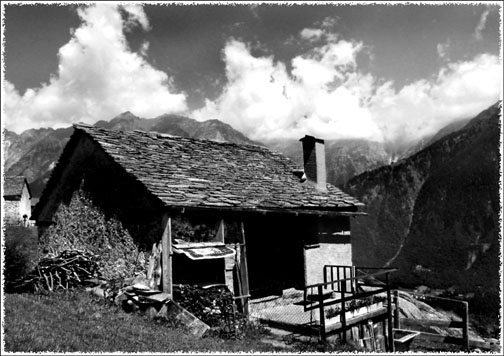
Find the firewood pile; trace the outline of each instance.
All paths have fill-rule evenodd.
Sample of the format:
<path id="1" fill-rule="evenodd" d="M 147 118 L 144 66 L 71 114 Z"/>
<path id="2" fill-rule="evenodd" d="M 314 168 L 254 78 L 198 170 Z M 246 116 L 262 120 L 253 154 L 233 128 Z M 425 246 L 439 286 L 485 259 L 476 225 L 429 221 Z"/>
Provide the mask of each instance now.
<path id="1" fill-rule="evenodd" d="M 88 285 L 95 283 L 99 275 L 99 266 L 97 262 L 97 256 L 87 252 L 76 250 L 66 250 L 54 257 L 46 257 L 40 260 L 36 268 L 20 281 L 17 287 L 20 290 L 28 290 L 39 291 L 46 290 L 50 291 L 70 289 Z"/>

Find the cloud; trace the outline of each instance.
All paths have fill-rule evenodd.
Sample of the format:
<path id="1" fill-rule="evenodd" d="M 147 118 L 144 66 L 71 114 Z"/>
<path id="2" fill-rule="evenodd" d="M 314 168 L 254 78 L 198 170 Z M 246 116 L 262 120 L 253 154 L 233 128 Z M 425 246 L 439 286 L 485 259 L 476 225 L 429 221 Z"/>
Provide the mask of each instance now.
<path id="1" fill-rule="evenodd" d="M 193 117 L 199 120 L 203 120 L 216 118 L 226 122 L 255 139 L 298 138 L 307 133 L 327 138 L 353 136 L 372 138 L 381 136 L 378 128 L 372 121 L 368 111 L 361 107 L 360 99 L 369 95 L 368 91 L 372 86 L 372 77 L 354 73 L 355 57 L 362 47 L 360 43 L 341 41 L 324 45 L 307 54 L 292 59 L 292 73 L 288 73 L 284 63 L 274 61 L 273 57 L 253 57 L 248 46 L 240 41 L 230 40 L 225 47 L 223 53 L 226 64 L 226 74 L 228 82 L 221 96 L 214 101 L 207 100 L 204 108 L 193 112 Z"/>
<path id="2" fill-rule="evenodd" d="M 475 31 L 473 35 L 476 40 L 481 40 L 483 39 L 482 35 L 482 31 L 483 31 L 486 25 L 488 14 L 489 16 L 490 11 L 491 10 L 487 9 L 481 14 L 480 19 L 475 29 Z"/>
<path id="3" fill-rule="evenodd" d="M 325 32 L 321 29 L 305 28 L 300 33 L 300 37 L 305 40 L 312 42 L 316 41 L 320 39 L 324 33 Z"/>
<path id="4" fill-rule="evenodd" d="M 373 97 L 369 107 L 373 113 L 373 118 L 389 140 L 397 142 L 406 141 L 434 133 L 449 123 L 457 119 L 470 118 L 497 101 L 501 97 L 502 79 L 502 69 L 498 57 L 492 55 L 484 54 L 476 57 L 470 61 L 451 63 L 441 69 L 434 80 L 419 80 L 405 86 L 398 91 L 393 90 L 389 82 L 379 88 Z"/>
<path id="5" fill-rule="evenodd" d="M 338 35 L 333 31 L 338 22 L 338 18 L 334 17 L 327 17 L 320 21 L 314 24 L 315 28 L 305 28 L 299 32 L 299 37 L 303 40 L 308 41 L 312 43 L 317 41 L 324 40 L 328 42 L 336 42 L 338 39 Z"/>
<path id="6" fill-rule="evenodd" d="M 450 45 L 450 41 L 449 39 L 444 43 L 438 43 L 436 48 L 438 54 L 441 59 L 449 60 L 449 53 Z"/>
<path id="7" fill-rule="evenodd" d="M 101 119 L 108 120 L 120 113 L 129 110 L 140 116 L 151 117 L 171 112 L 183 112 L 187 109 L 185 93 L 176 93 L 170 78 L 167 74 L 152 67 L 144 58 L 148 49 L 148 43 L 143 44 L 139 54 L 131 51 L 125 38 L 124 31 L 139 26 L 145 31 L 151 27 L 142 7 L 131 5 L 96 4 L 98 5 L 78 9 L 78 14 L 82 22 L 80 26 L 72 32 L 72 36 L 68 43 L 61 47 L 58 54 L 59 62 L 57 73 L 51 77 L 49 81 L 38 88 L 29 89 L 21 95 L 11 83 L 5 82 L 5 128 L 19 132 L 27 128 L 50 127 L 64 127 L 77 122 L 93 123 Z"/>
<path id="8" fill-rule="evenodd" d="M 362 138 L 399 143 L 432 134 L 453 120 L 472 117 L 501 98 L 502 70 L 498 57 L 486 54 L 480 55 L 471 60 L 445 64 L 434 79 L 418 80 L 396 90 L 391 82 L 385 82 L 359 71 L 356 59 L 364 47 L 360 42 L 342 40 L 314 48 L 310 52 L 292 59 L 290 73 L 286 64 L 274 60 L 273 56 L 265 57 L 255 57 L 251 55 L 249 45 L 236 40 L 229 40 L 223 51 L 223 58 L 226 64 L 227 83 L 220 97 L 213 101 L 207 100 L 204 107 L 192 113 L 197 120 L 220 119 L 257 140 L 264 140 L 284 138 L 299 138 L 308 133 L 325 139 L 350 138 Z"/>

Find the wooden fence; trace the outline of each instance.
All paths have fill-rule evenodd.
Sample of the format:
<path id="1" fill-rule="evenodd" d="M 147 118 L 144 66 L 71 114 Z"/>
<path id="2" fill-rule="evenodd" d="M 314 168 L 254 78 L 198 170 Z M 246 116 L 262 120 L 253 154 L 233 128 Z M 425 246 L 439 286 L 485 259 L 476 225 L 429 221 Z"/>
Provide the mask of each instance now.
<path id="1" fill-rule="evenodd" d="M 485 349 L 495 349 L 491 342 L 484 342 L 477 340 L 469 339 L 469 314 L 468 303 L 465 301 L 430 296 L 414 293 L 408 293 L 417 299 L 425 302 L 433 307 L 438 306 L 458 313 L 461 317 L 462 321 L 446 320 L 414 319 L 408 318 L 402 318 L 398 316 L 399 304 L 398 291 L 394 291 L 394 301 L 397 307 L 394 318 L 394 327 L 404 329 L 416 330 L 420 332 L 417 338 L 421 340 L 425 340 L 442 343 L 446 343 L 460 345 L 463 350 L 469 351 L 471 347 L 477 347 Z M 419 330 L 426 327 L 436 327 L 455 328 L 462 329 L 462 337 L 448 336 Z"/>
<path id="2" fill-rule="evenodd" d="M 340 333 L 343 341 L 346 342 L 347 335 L 346 331 L 354 325 L 373 319 L 387 320 L 387 325 L 388 329 L 386 335 L 388 350 L 394 352 L 393 329 L 393 325 L 392 321 L 393 311 L 391 291 L 388 281 L 388 274 L 396 270 L 389 268 L 370 268 L 349 266 L 327 265 L 324 268 L 324 282 L 312 285 L 306 286 L 304 290 L 304 308 L 305 312 L 311 310 L 318 309 L 319 313 L 320 338 L 325 341 L 329 333 Z M 386 293 L 386 308 L 381 308 L 348 320 L 345 313 L 347 303 L 351 303 L 356 300 L 371 297 L 382 293 Z M 340 311 L 340 322 L 334 324 L 329 327 L 326 324 L 326 308 L 333 305 L 339 305 Z M 379 275 L 385 275 L 387 281 L 379 283 L 373 278 Z M 374 287 L 374 289 L 365 291 L 362 287 Z M 364 272 L 364 270 L 371 270 L 372 272 Z"/>

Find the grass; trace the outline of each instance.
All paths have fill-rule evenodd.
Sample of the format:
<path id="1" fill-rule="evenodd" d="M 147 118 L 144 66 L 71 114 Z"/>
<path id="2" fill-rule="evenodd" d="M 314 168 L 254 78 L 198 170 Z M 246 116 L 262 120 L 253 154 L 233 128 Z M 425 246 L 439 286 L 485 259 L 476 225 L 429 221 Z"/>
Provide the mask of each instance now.
<path id="1" fill-rule="evenodd" d="M 4 350 L 8 352 L 49 352 L 53 353 L 68 352 L 125 352 L 129 353 L 138 352 L 150 353 L 157 352 L 169 353 L 174 352 L 279 352 L 283 349 L 262 342 L 260 330 L 249 330 L 244 338 L 239 340 L 226 340 L 212 336 L 195 339 L 180 329 L 175 328 L 165 321 L 151 319 L 139 313 L 129 314 L 114 306 L 108 305 L 83 291 L 56 293 L 48 295 L 18 294 L 6 294 L 4 302 L 5 311 L 4 322 Z"/>

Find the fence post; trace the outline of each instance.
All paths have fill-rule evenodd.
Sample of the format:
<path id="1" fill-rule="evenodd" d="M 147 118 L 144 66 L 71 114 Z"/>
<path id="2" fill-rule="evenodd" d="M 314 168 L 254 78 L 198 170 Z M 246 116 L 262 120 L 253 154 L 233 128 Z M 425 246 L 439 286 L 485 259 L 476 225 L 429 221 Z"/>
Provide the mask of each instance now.
<path id="1" fill-rule="evenodd" d="M 343 334 L 342 335 L 342 339 L 345 344 L 346 342 L 346 320 L 345 301 L 346 285 L 347 281 L 345 280 L 343 282 L 340 286 L 341 290 L 341 321 Z"/>
<path id="2" fill-rule="evenodd" d="M 394 302 L 395 306 L 394 315 L 394 326 L 396 329 L 400 329 L 399 308 L 399 294 L 398 290 L 395 290 L 394 293 Z"/>
<path id="3" fill-rule="evenodd" d="M 352 266 L 351 269 L 351 275 L 352 295 L 355 295 L 357 291 L 357 279 L 354 277 L 356 277 L 355 266 Z"/>
<path id="4" fill-rule="evenodd" d="M 469 321 L 468 306 L 468 302 L 463 301 L 465 302 L 462 302 L 463 307 L 462 309 L 462 313 L 463 331 L 462 329 L 463 335 L 463 346 L 468 353 L 470 351 L 469 344 L 468 325 Z"/>
<path id="5" fill-rule="evenodd" d="M 327 341 L 326 340 L 325 319 L 324 305 L 323 286 L 319 284 L 318 289 L 319 304 L 320 324 L 320 335 L 323 342 Z"/>
<path id="6" fill-rule="evenodd" d="M 390 289 L 389 282 L 389 273 L 386 273 L 386 282 L 387 304 L 387 311 L 388 335 L 389 351 L 391 352 L 395 352 L 394 340 L 393 335 L 392 314 L 392 302 Z"/>

